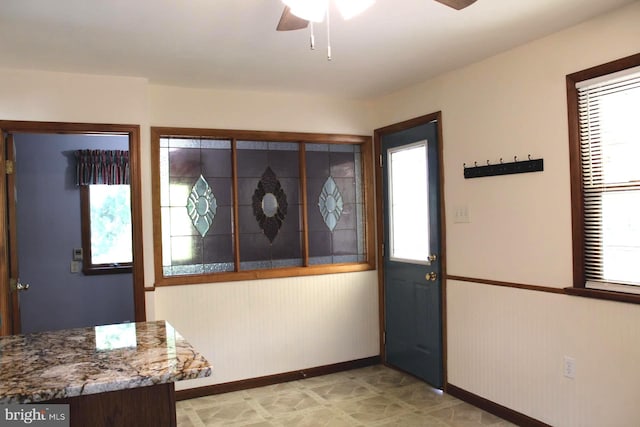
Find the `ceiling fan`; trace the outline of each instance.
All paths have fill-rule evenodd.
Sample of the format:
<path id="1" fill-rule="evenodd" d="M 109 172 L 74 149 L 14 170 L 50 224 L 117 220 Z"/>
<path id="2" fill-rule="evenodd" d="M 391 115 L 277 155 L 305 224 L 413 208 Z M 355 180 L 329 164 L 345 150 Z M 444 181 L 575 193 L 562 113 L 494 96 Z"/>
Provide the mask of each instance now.
<path id="1" fill-rule="evenodd" d="M 321 22 L 326 14 L 328 0 L 321 0 L 316 2 L 289 0 L 284 0 L 285 5 L 284 10 L 276 29 L 279 31 L 287 31 L 303 29 L 307 27 L 310 21 Z M 348 19 L 372 5 L 374 0 L 353 0 L 351 1 L 336 1 L 338 8 L 345 19 Z M 455 9 L 460 10 L 465 8 L 476 2 L 476 0 L 434 0 L 440 3 Z M 299 5 L 304 2 L 305 4 L 305 10 L 300 9 Z M 310 4 L 310 8 L 306 9 Z"/>

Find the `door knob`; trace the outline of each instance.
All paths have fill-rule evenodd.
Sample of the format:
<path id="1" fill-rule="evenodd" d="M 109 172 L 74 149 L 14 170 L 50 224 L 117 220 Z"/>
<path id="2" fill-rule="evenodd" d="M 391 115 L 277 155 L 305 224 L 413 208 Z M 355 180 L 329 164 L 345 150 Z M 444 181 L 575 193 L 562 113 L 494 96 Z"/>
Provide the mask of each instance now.
<path id="1" fill-rule="evenodd" d="M 436 281 L 437 279 L 437 273 L 433 272 L 431 272 L 426 274 L 425 278 L 430 281 Z"/>
<path id="2" fill-rule="evenodd" d="M 16 290 L 21 291 L 25 291 L 29 289 L 30 285 L 26 283 L 25 284 L 18 282 L 16 285 Z"/>
<path id="3" fill-rule="evenodd" d="M 29 289 L 30 285 L 26 283 L 24 283 L 24 284 L 20 282 L 20 279 L 16 280 L 14 279 L 10 279 L 10 286 L 13 291 L 25 291 Z"/>
<path id="4" fill-rule="evenodd" d="M 437 260 L 437 256 L 436 254 L 432 254 L 428 256 L 428 261 L 431 262 L 435 262 Z"/>

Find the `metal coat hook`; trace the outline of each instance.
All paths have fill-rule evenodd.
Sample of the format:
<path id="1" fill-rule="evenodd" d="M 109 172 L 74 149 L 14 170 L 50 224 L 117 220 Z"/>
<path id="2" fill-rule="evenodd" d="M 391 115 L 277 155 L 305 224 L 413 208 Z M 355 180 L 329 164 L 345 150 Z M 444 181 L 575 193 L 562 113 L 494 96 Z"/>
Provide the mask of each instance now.
<path id="1" fill-rule="evenodd" d="M 473 166 L 467 167 L 466 163 L 463 163 L 464 177 L 467 178 L 474 178 L 491 176 L 517 174 L 531 172 L 538 172 L 544 170 L 543 159 L 532 159 L 529 153 L 526 160 L 519 161 L 518 156 L 513 156 L 513 162 L 509 162 L 505 163 L 503 157 L 500 156 L 499 163 L 491 164 L 490 159 L 486 160 L 486 164 L 478 165 L 478 161 L 474 161 Z"/>

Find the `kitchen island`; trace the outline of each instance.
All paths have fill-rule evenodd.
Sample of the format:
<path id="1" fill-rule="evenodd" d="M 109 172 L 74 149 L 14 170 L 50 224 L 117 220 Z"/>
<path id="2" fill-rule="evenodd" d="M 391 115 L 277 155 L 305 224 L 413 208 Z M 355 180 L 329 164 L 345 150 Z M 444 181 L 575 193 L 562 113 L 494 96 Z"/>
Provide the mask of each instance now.
<path id="1" fill-rule="evenodd" d="M 211 365 L 166 321 L 148 322 L 129 323 L 0 337 L 0 403 L 65 403 L 70 405 L 71 426 L 176 426 L 174 381 L 205 377 L 211 375 Z"/>

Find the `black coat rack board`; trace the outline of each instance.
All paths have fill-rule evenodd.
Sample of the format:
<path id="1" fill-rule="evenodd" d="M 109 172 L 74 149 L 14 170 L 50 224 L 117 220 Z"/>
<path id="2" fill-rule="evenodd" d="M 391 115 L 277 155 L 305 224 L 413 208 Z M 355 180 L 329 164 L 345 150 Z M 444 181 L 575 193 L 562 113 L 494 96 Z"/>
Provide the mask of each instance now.
<path id="1" fill-rule="evenodd" d="M 486 165 L 478 165 L 476 161 L 472 167 L 467 167 L 466 162 L 463 166 L 465 179 L 493 176 L 524 173 L 543 171 L 543 159 L 531 159 L 530 154 L 527 159 L 529 160 L 519 161 L 515 155 L 513 162 L 504 163 L 502 157 L 499 164 L 491 164 L 487 161 Z"/>

